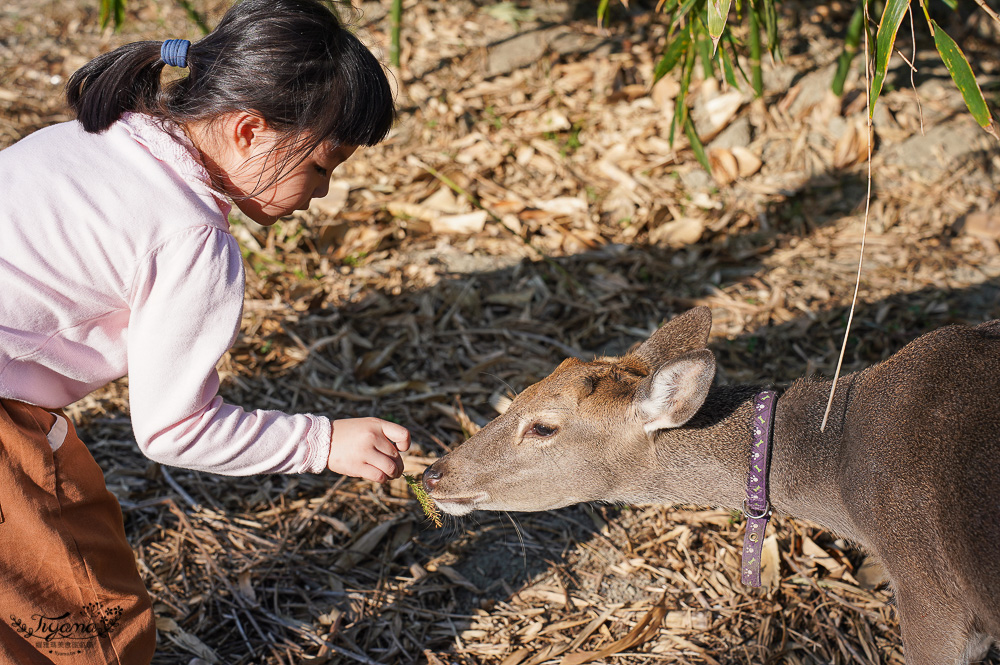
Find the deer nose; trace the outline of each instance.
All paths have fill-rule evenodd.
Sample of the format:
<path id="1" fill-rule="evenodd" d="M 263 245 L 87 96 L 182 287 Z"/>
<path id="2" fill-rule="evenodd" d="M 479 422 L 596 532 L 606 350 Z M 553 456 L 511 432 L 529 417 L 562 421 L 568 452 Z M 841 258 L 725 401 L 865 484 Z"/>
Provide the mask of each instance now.
<path id="1" fill-rule="evenodd" d="M 433 491 L 443 475 L 442 471 L 438 463 L 435 463 L 424 471 L 422 480 L 424 488 L 428 491 Z"/>

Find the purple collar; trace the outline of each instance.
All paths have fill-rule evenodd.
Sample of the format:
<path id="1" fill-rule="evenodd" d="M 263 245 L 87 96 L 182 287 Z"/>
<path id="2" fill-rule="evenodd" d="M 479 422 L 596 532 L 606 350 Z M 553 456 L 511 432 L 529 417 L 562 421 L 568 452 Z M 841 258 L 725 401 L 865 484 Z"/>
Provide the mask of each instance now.
<path id="1" fill-rule="evenodd" d="M 753 439 L 750 456 L 750 466 L 747 481 L 746 497 L 743 504 L 743 511 L 746 518 L 746 523 L 742 562 L 742 582 L 747 586 L 760 587 L 761 554 L 765 530 L 772 512 L 768 499 L 768 480 L 770 461 L 770 450 L 777 393 L 773 391 L 764 391 L 755 396 L 752 427 Z"/>

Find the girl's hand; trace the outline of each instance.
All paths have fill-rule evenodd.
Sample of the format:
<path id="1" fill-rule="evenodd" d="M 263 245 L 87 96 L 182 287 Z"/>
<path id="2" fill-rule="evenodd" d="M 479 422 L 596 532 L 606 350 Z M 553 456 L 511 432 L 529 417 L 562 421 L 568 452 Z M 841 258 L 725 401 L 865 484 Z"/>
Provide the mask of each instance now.
<path id="1" fill-rule="evenodd" d="M 403 464 L 400 452 L 408 449 L 410 445 L 410 435 L 408 430 L 403 426 L 374 417 L 334 420 L 328 469 L 346 475 L 363 478 L 381 483 L 401 475 L 403 470 Z"/>

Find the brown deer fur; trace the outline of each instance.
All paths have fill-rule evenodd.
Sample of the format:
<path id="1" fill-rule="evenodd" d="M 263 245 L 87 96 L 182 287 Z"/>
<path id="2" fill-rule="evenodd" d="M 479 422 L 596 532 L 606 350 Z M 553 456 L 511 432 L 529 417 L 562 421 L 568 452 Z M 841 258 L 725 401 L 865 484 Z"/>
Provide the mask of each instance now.
<path id="1" fill-rule="evenodd" d="M 819 432 L 831 382 L 800 379 L 781 395 L 776 410 L 769 497 L 775 511 L 813 521 L 853 541 L 882 562 L 895 594 L 908 665 L 964 664 L 983 655 L 1000 634 L 1000 320 L 973 327 L 951 326 L 921 336 L 884 362 L 840 379 L 826 431 Z M 587 362 L 567 359 L 548 377 L 524 390 L 504 413 L 425 472 L 424 485 L 442 510 L 458 516 L 476 510 L 540 511 L 588 501 L 673 504 L 682 502 L 740 508 L 748 467 L 753 386 L 711 387 L 716 361 L 706 348 L 712 313 L 702 306 L 675 317 L 630 354 Z"/>

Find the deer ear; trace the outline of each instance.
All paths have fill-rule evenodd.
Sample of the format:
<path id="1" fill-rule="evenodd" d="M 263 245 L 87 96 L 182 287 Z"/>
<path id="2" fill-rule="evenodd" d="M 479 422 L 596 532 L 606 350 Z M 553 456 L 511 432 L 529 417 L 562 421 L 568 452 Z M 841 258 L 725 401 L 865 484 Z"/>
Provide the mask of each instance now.
<path id="1" fill-rule="evenodd" d="M 702 349 L 684 354 L 662 366 L 643 380 L 636 395 L 635 402 L 646 433 L 652 433 L 660 429 L 679 427 L 685 423 L 696 413 L 703 403 L 711 386 L 715 371 L 715 358 L 710 350 Z"/>
<path id="2" fill-rule="evenodd" d="M 677 357 L 690 351 L 706 348 L 711 328 L 712 319 L 711 310 L 707 307 L 699 306 L 673 318 L 657 330 L 633 352 L 646 363 L 650 369 L 654 369 Z"/>

